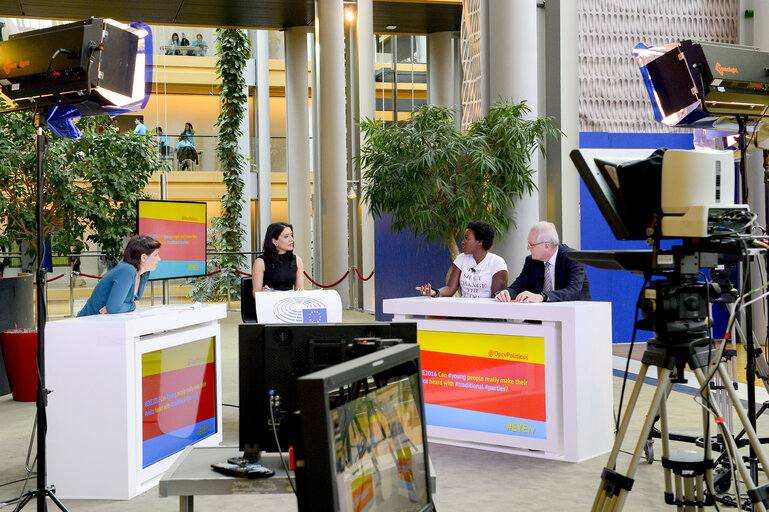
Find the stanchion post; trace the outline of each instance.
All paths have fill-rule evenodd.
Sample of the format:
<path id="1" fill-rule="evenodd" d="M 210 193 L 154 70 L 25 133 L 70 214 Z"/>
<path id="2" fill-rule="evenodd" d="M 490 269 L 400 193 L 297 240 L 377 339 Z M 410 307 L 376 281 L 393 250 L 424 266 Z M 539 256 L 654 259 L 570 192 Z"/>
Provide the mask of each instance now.
<path id="1" fill-rule="evenodd" d="M 231 268 L 227 266 L 226 271 L 227 269 L 226 280 L 226 288 L 227 306 L 227 310 L 228 312 L 232 311 L 231 309 L 230 294 L 230 290 L 229 286 L 231 281 L 231 273 L 230 275 Z"/>
<path id="2" fill-rule="evenodd" d="M 70 270 L 69 289 L 69 303 L 70 317 L 74 316 L 74 272 L 71 268 Z"/>
<path id="3" fill-rule="evenodd" d="M 350 304 L 352 310 L 357 310 L 357 297 L 356 299 L 357 294 L 355 288 L 354 276 L 355 266 L 353 265 L 348 268 L 348 274 L 350 278 L 349 284 L 350 298 Z"/>

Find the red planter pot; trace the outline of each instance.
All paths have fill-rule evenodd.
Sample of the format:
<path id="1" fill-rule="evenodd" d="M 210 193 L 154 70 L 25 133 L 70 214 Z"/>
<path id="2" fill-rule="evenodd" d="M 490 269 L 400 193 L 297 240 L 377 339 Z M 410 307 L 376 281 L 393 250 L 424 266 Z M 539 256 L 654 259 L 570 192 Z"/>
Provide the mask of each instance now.
<path id="1" fill-rule="evenodd" d="M 38 376 L 36 360 L 37 350 L 37 331 L 32 329 L 14 329 L 0 332 L 0 341 L 13 399 L 14 401 L 36 402 L 38 385 Z"/>

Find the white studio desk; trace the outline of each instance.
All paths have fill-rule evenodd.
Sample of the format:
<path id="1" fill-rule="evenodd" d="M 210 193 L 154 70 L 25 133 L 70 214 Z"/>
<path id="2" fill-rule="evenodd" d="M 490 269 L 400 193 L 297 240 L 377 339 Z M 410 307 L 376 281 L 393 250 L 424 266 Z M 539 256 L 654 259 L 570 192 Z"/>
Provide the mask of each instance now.
<path id="1" fill-rule="evenodd" d="M 416 320 L 420 345 L 428 436 L 431 441 L 572 462 L 578 462 L 609 452 L 613 443 L 612 410 L 613 404 L 611 334 L 611 304 L 607 302 L 570 302 L 527 304 L 497 302 L 492 299 L 442 298 L 413 297 L 383 300 L 383 312 L 394 315 L 394 321 Z"/>
<path id="2" fill-rule="evenodd" d="M 49 322 L 46 327 L 45 350 L 46 386 L 49 390 L 47 449 L 48 482 L 56 487 L 58 497 L 73 499 L 129 499 L 154 486 L 187 445 L 216 446 L 222 441 L 221 388 L 221 345 L 219 319 L 226 317 L 225 304 L 201 305 L 158 306 L 124 314 L 100 315 Z"/>

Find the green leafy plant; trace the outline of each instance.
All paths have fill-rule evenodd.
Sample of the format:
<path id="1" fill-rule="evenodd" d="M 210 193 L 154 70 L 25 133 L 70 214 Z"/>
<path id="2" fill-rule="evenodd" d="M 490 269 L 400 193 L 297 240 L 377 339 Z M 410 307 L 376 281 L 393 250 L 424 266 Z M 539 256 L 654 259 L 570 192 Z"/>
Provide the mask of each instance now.
<path id="1" fill-rule="evenodd" d="M 466 134 L 455 130 L 454 110 L 447 107 L 428 105 L 416 109 L 409 120 L 396 124 L 386 124 L 380 121 L 366 120 L 360 124 L 366 139 L 356 163 L 362 170 L 362 194 L 373 215 L 389 214 L 392 218 L 391 232 L 407 230 L 424 241 L 448 247 L 452 260 L 459 254 L 458 240 L 469 220 L 480 220 L 490 223 L 498 233 L 507 233 L 512 220 L 507 213 L 524 194 L 529 194 L 537 187 L 532 179 L 531 158 L 536 149 L 544 153 L 547 136 L 558 137 L 562 134 L 553 119 L 529 118 L 529 109 L 525 102 L 517 103 L 497 103 L 489 111 L 486 117 L 475 123 Z"/>
<path id="2" fill-rule="evenodd" d="M 164 169 L 153 140 L 133 134 L 120 135 L 105 126 L 108 116 L 95 118 L 81 118 L 77 123 L 84 135 L 78 139 L 65 139 L 50 134 L 45 162 L 44 197 L 44 236 L 51 241 L 53 253 L 67 254 L 72 250 L 82 250 L 87 242 L 101 246 L 105 252 L 115 255 L 122 254 L 123 239 L 136 227 L 136 200 L 145 196 L 143 192 L 153 172 Z M 29 242 L 28 254 L 35 254 L 37 225 L 35 216 L 37 183 L 35 133 L 31 112 L 24 111 L 0 115 L 0 200 L 0 245 L 9 247 Z M 10 107 L 0 99 L 0 109 Z"/>
<path id="3" fill-rule="evenodd" d="M 238 140 L 241 135 L 241 124 L 247 112 L 248 95 L 245 78 L 246 63 L 250 54 L 250 43 L 244 31 L 233 29 L 217 29 L 217 76 L 221 79 L 220 100 L 220 112 L 217 122 L 219 134 L 216 152 L 220 163 L 226 190 L 221 199 L 221 218 L 218 224 L 221 234 L 220 251 L 232 253 L 240 251 L 245 234 L 241 224 L 241 213 L 244 182 L 241 175 L 247 163 L 246 158 L 238 152 Z M 245 263 L 246 258 L 239 254 L 226 254 L 221 257 L 220 268 L 236 269 Z M 239 279 L 233 279 L 231 285 L 231 296 L 239 295 Z"/>

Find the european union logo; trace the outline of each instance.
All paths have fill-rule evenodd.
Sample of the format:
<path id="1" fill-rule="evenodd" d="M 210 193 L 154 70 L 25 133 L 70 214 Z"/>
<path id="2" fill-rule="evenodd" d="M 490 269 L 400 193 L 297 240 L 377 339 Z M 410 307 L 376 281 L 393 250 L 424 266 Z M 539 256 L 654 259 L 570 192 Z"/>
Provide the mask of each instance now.
<path id="1" fill-rule="evenodd" d="M 302 310 L 302 318 L 304 323 L 327 323 L 327 308 L 307 308 Z"/>

